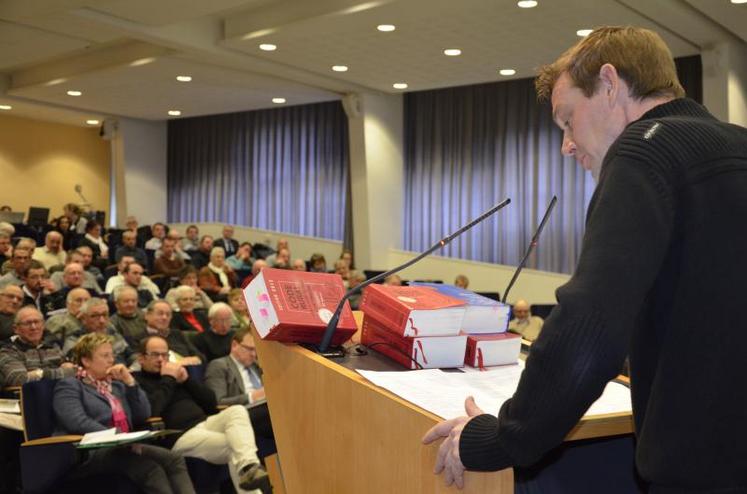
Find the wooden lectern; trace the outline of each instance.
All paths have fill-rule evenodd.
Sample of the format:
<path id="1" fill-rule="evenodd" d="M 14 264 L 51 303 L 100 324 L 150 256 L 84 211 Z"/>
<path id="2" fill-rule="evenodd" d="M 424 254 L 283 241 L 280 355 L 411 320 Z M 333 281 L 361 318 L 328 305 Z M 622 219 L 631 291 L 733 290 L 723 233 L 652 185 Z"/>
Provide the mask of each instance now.
<path id="1" fill-rule="evenodd" d="M 433 475 L 438 443 L 427 446 L 421 445 L 421 438 L 440 418 L 374 385 L 355 372 L 297 345 L 262 340 L 254 336 L 261 365 L 264 370 L 264 383 L 275 436 L 285 489 L 288 494 L 311 493 L 329 494 L 434 493 L 450 492 L 503 494 L 514 492 L 513 469 L 490 473 L 470 472 L 465 473 L 465 488 L 461 491 L 444 485 L 443 476 Z M 629 413 L 584 418 L 569 436 L 568 440 L 632 433 L 632 421 Z"/>

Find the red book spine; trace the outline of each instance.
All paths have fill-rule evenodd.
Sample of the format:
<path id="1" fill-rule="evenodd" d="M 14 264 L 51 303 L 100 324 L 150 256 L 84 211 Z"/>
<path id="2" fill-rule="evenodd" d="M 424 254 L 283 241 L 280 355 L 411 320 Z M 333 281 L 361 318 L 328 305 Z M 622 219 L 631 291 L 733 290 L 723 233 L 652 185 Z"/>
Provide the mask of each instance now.
<path id="1" fill-rule="evenodd" d="M 369 288 L 364 289 L 359 309 L 368 315 L 369 314 L 377 320 L 382 322 L 384 326 L 391 328 L 391 331 L 397 331 L 403 334 L 406 326 L 409 310 L 403 309 L 402 305 L 392 299 L 383 292 Z"/>
<path id="2" fill-rule="evenodd" d="M 361 343 L 386 356 L 399 363 L 409 369 L 416 368 L 411 358 L 414 339 L 412 338 L 399 336 L 383 327 L 381 322 L 375 320 L 366 314 L 363 323 L 361 337 Z"/>

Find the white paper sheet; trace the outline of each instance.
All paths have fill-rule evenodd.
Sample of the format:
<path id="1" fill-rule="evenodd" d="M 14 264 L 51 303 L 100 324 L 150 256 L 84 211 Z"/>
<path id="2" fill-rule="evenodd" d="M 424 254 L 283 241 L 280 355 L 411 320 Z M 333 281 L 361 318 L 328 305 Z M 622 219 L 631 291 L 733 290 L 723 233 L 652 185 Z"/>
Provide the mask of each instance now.
<path id="1" fill-rule="evenodd" d="M 496 416 L 502 404 L 514 394 L 524 365 L 511 365 L 492 368 L 485 372 L 444 372 L 438 369 L 432 369 L 402 372 L 384 372 L 357 370 L 361 375 L 373 383 L 438 416 L 447 419 L 465 415 L 464 403 L 467 396 L 473 396 L 478 406 L 488 413 Z M 609 382 L 601 397 L 587 410 L 587 415 L 632 411 L 629 389 L 622 384 Z"/>
<path id="2" fill-rule="evenodd" d="M 116 443 L 121 441 L 134 440 L 147 437 L 152 435 L 152 431 L 140 431 L 116 434 L 116 428 L 111 428 L 106 430 L 102 431 L 88 433 L 84 435 L 80 442 L 81 445 L 105 444 L 110 443 Z"/>

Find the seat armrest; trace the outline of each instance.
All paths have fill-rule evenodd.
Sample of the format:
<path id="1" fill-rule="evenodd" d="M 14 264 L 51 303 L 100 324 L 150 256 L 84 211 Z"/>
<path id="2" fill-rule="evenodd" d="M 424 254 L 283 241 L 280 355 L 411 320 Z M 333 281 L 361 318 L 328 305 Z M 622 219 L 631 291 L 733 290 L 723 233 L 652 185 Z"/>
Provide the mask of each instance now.
<path id="1" fill-rule="evenodd" d="M 78 442 L 82 439 L 83 435 L 63 435 L 59 436 L 53 436 L 26 441 L 21 444 L 21 446 L 38 446 L 43 445 L 62 444 L 69 443 Z"/>
<path id="2" fill-rule="evenodd" d="M 165 421 L 160 417 L 157 416 L 146 419 L 146 423 L 147 429 L 154 431 L 163 430 L 165 429 Z"/>

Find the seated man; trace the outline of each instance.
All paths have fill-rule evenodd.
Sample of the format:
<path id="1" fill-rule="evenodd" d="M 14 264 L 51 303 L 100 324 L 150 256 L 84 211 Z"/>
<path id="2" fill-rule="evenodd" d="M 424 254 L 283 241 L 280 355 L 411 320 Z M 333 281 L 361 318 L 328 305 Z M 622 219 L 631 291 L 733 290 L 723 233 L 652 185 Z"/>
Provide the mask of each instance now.
<path id="1" fill-rule="evenodd" d="M 117 248 L 115 252 L 115 262 L 119 263 L 124 256 L 128 256 L 133 257 L 135 261 L 144 266 L 147 265 L 148 260 L 145 251 L 137 246 L 137 232 L 134 230 L 127 230 L 122 233 L 122 245 Z"/>
<path id="2" fill-rule="evenodd" d="M 146 308 L 145 315 L 145 319 L 147 324 L 146 331 L 147 335 L 156 335 L 166 340 L 170 349 L 169 361 L 178 362 L 184 365 L 200 365 L 205 359 L 204 355 L 189 342 L 181 331 L 170 329 L 172 316 L 172 312 L 170 304 L 164 300 L 155 300 Z"/>
<path id="3" fill-rule="evenodd" d="M 294 260 L 293 261 L 291 265 L 291 270 L 300 271 L 306 271 L 307 269 L 306 263 L 303 259 L 299 258 L 298 258 Z"/>
<path id="4" fill-rule="evenodd" d="M 226 257 L 228 257 L 234 254 L 238 251 L 239 245 L 238 241 L 233 238 L 234 234 L 234 227 L 229 225 L 224 225 L 222 232 L 222 237 L 213 241 L 213 247 L 221 247 L 224 249 Z"/>
<path id="5" fill-rule="evenodd" d="M 97 292 L 101 292 L 101 290 L 104 285 L 104 277 L 101 269 L 105 269 L 107 262 L 105 259 L 100 259 L 99 265 L 103 267 L 100 267 L 94 264 L 95 256 L 94 250 L 88 245 L 80 245 L 73 251 L 81 256 L 81 263 L 87 275 L 95 279 Z"/>
<path id="6" fill-rule="evenodd" d="M 278 262 L 278 257 L 282 249 L 288 251 L 288 256 L 290 259 L 290 253 L 289 242 L 287 238 L 280 238 L 277 242 L 275 250 L 275 253 L 270 255 L 265 258 L 265 260 L 270 267 L 274 267 Z"/>
<path id="7" fill-rule="evenodd" d="M 149 303 L 155 299 L 154 295 L 149 290 L 141 288 L 144 269 L 140 264 L 134 262 L 127 265 L 124 269 L 122 275 L 124 282 L 124 286 L 129 286 L 137 291 L 138 301 L 138 307 L 143 308 L 147 307 Z"/>
<path id="8" fill-rule="evenodd" d="M 26 249 L 17 247 L 14 250 L 10 260 L 10 270 L 0 278 L 0 288 L 1 288 L 11 285 L 21 286 L 23 283 L 23 279 L 30 264 L 31 258 L 30 251 Z"/>
<path id="9" fill-rule="evenodd" d="M 460 288 L 467 289 L 469 285 L 469 280 L 467 276 L 462 274 L 460 274 L 456 276 L 454 283 L 455 286 Z"/>
<path id="10" fill-rule="evenodd" d="M 186 236 L 181 241 L 181 246 L 184 251 L 194 251 L 199 249 L 199 228 L 195 225 L 189 225 L 186 230 Z"/>
<path id="11" fill-rule="evenodd" d="M 174 253 L 177 258 L 185 262 L 185 263 L 189 262 L 191 265 L 191 256 L 187 252 L 182 249 L 182 237 L 179 231 L 175 228 L 171 228 L 165 238 L 173 240 L 175 244 L 174 247 Z M 155 252 L 155 259 L 158 259 L 163 253 L 163 247 Z"/>
<path id="12" fill-rule="evenodd" d="M 112 296 L 116 308 L 116 312 L 111 318 L 111 323 L 118 332 L 123 335 L 125 339 L 132 348 L 136 348 L 141 340 L 147 335 L 146 330 L 147 323 L 142 312 L 138 307 L 138 295 L 137 290 L 128 285 L 123 285 L 115 289 Z"/>
<path id="13" fill-rule="evenodd" d="M 54 285 L 49 281 L 46 270 L 42 263 L 36 260 L 32 260 L 24 278 L 24 284 L 20 287 L 24 293 L 24 298 L 23 305 L 34 305 L 41 311 L 41 301 L 43 296 L 48 295 L 55 290 Z"/>
<path id="14" fill-rule="evenodd" d="M 252 248 L 250 242 L 243 242 L 235 253 L 226 259 L 226 263 L 235 270 L 251 270 L 253 264 L 255 260 L 252 256 Z"/>
<path id="15" fill-rule="evenodd" d="M 124 272 L 128 265 L 135 262 L 134 258 L 130 256 L 123 256 L 117 264 L 118 274 L 110 278 L 107 281 L 104 293 L 111 294 L 115 288 L 126 284 L 124 277 Z M 160 297 L 160 290 L 156 284 L 145 275 L 141 274 L 140 279 L 140 283 L 137 289 L 140 290 L 144 289 L 150 291 L 153 295 L 154 299 Z"/>
<path id="16" fill-rule="evenodd" d="M 45 245 L 41 247 L 37 247 L 33 252 L 32 259 L 39 261 L 48 270 L 55 266 L 65 264 L 66 254 L 62 247 L 63 237 L 58 231 L 49 231 L 45 237 Z"/>
<path id="17" fill-rule="evenodd" d="M 93 298 L 83 304 L 80 310 L 79 317 L 81 321 L 82 328 L 74 333 L 70 334 L 65 340 L 63 347 L 63 353 L 67 355 L 83 335 L 90 333 L 102 333 L 110 336 L 115 362 L 130 366 L 135 360 L 135 355 L 133 351 L 129 346 L 123 336 L 116 331 L 110 324 L 109 319 L 108 305 L 105 299 L 98 298 Z"/>
<path id="18" fill-rule="evenodd" d="M 13 250 L 11 240 L 11 235 L 4 231 L 0 231 L 0 265 L 1 265 L 11 258 L 12 252 Z"/>
<path id="19" fill-rule="evenodd" d="M 365 281 L 366 281 L 366 277 L 362 272 L 358 271 L 351 271 L 349 275 L 348 284 L 348 289 L 351 290 L 353 289 Z M 360 290 L 348 298 L 352 310 L 359 310 L 360 303 L 362 296 Z"/>
<path id="20" fill-rule="evenodd" d="M 210 256 L 213 246 L 213 237 L 209 235 L 205 235 L 200 238 L 199 246 L 198 249 L 191 254 L 192 257 L 191 262 L 198 270 L 208 265 L 210 261 Z"/>
<path id="21" fill-rule="evenodd" d="M 275 268 L 290 268 L 290 260 L 291 256 L 290 251 L 286 248 L 280 248 L 275 255 L 270 257 L 274 257 L 270 265 Z M 267 262 L 270 263 L 269 257 Z"/>
<path id="22" fill-rule="evenodd" d="M 51 313 L 65 308 L 68 293 L 75 288 L 86 288 L 92 296 L 98 296 L 97 292 L 91 289 L 88 289 L 83 286 L 84 276 L 84 270 L 81 264 L 75 263 L 70 263 L 65 266 L 63 273 L 63 288 L 43 297 L 41 302 L 42 310 L 46 317 L 49 317 Z"/>
<path id="23" fill-rule="evenodd" d="M 155 251 L 161 248 L 162 241 L 165 237 L 166 233 L 166 227 L 163 223 L 157 222 L 152 225 L 151 230 L 152 236 L 145 244 L 145 249 Z"/>
<path id="24" fill-rule="evenodd" d="M 92 298 L 89 292 L 83 288 L 74 288 L 67 293 L 66 300 L 66 309 L 60 311 L 48 319 L 45 325 L 48 332 L 62 345 L 67 337 L 71 334 L 79 330 L 82 326 L 79 318 L 80 310 L 83 304 Z"/>
<path id="25" fill-rule="evenodd" d="M 256 363 L 257 356 L 253 337 L 248 328 L 241 328 L 232 335 L 230 355 L 211 361 L 208 366 L 205 377 L 206 385 L 214 392 L 219 405 L 243 405 L 249 407 L 249 412 L 252 425 L 256 435 L 270 439 L 274 438 L 269 414 L 266 407 L 251 407 L 250 405 L 265 401 L 265 393 L 262 381 L 262 371 Z"/>
<path id="26" fill-rule="evenodd" d="M 265 260 L 259 259 L 254 262 L 252 266 L 251 274 L 245 278 L 242 282 L 242 288 L 244 288 L 253 280 L 256 275 L 260 273 L 261 270 L 269 266 Z"/>
<path id="27" fill-rule="evenodd" d="M 349 287 L 349 279 L 350 271 L 349 267 L 348 262 L 342 259 L 338 259 L 334 264 L 334 270 L 336 274 L 340 275 L 343 280 L 343 283 L 346 289 Z"/>
<path id="28" fill-rule="evenodd" d="M 44 320 L 41 312 L 30 305 L 19 309 L 15 319 L 14 328 L 16 335 L 11 337 L 10 341 L 0 348 L 0 386 L 20 386 L 27 382 L 42 379 L 58 379 L 74 376 L 76 371 L 75 365 L 65 360 L 59 346 L 48 338 L 48 334 L 44 330 Z"/>
<path id="29" fill-rule="evenodd" d="M 0 289 L 0 342 L 7 340 L 15 334 L 13 326 L 15 315 L 21 307 L 24 296 L 23 292 L 19 286 L 13 285 L 8 285 Z"/>
<path id="30" fill-rule="evenodd" d="M 519 334 L 526 340 L 533 341 L 539 336 L 544 322 L 543 319 L 537 316 L 532 316 L 530 312 L 530 306 L 528 302 L 524 300 L 518 300 L 514 305 L 512 310 L 514 318 L 509 322 L 508 331 Z"/>
<path id="31" fill-rule="evenodd" d="M 174 239 L 166 237 L 163 241 L 161 247 L 161 255 L 155 258 L 153 272 L 155 274 L 162 274 L 170 278 L 178 276 L 185 263 L 176 253 L 176 242 Z"/>
<path id="32" fill-rule="evenodd" d="M 76 250 L 69 252 L 66 264 L 76 263 L 83 266 L 83 281 L 82 286 L 95 294 L 101 293 L 101 288 L 95 274 L 85 270 L 86 255 L 81 252 L 87 252 L 90 256 L 90 249 L 84 249 L 82 250 Z M 66 286 L 64 280 L 64 269 L 50 274 L 50 280 L 53 284 L 56 290 L 62 289 Z"/>
<path id="33" fill-rule="evenodd" d="M 139 361 L 143 370 L 133 375 L 148 397 L 153 415 L 162 417 L 167 428 L 185 430 L 174 442 L 172 450 L 185 456 L 201 458 L 212 463 L 228 465 L 233 484 L 237 491 L 261 488 L 269 490 L 269 481 L 266 473 L 259 461 L 254 435 L 246 408 L 238 405 L 230 407 L 216 414 L 216 397 L 208 387 L 190 378 L 185 368 L 178 364 L 169 362 L 169 346 L 166 340 L 158 336 L 149 336 L 141 342 Z"/>
<path id="34" fill-rule="evenodd" d="M 229 355 L 231 348 L 231 341 L 233 333 L 231 329 L 233 321 L 233 310 L 228 304 L 221 302 L 215 302 L 208 311 L 209 329 L 196 335 L 193 341 L 196 348 L 204 354 L 208 362 L 215 359 Z"/>

